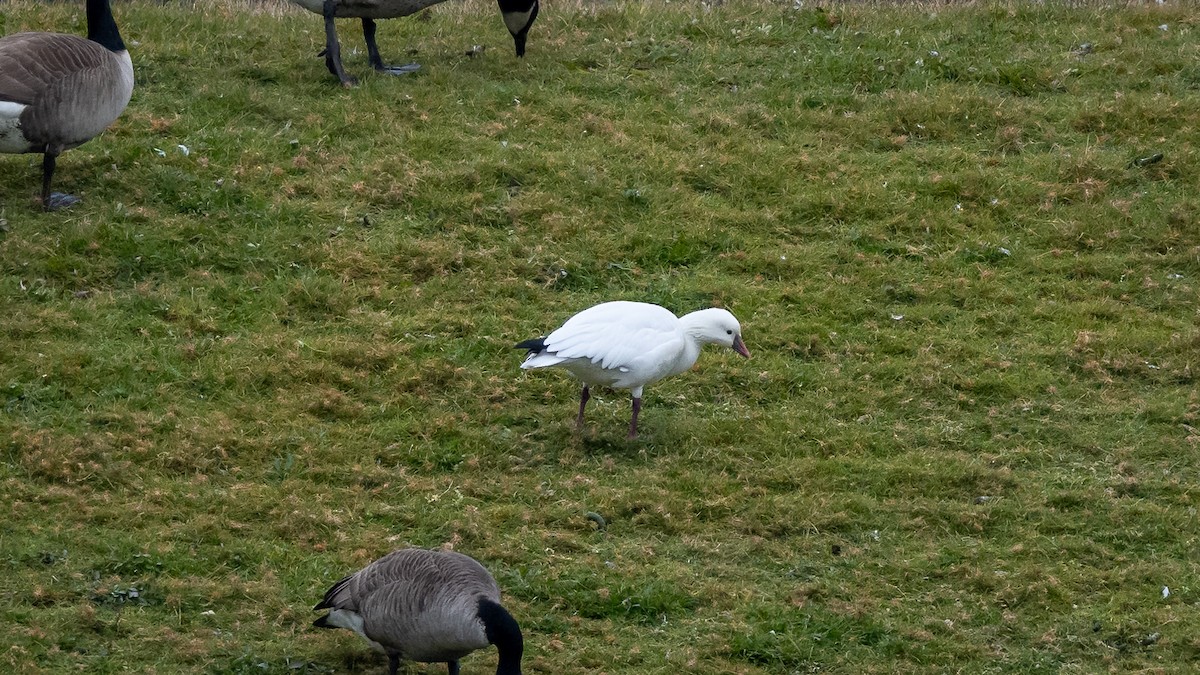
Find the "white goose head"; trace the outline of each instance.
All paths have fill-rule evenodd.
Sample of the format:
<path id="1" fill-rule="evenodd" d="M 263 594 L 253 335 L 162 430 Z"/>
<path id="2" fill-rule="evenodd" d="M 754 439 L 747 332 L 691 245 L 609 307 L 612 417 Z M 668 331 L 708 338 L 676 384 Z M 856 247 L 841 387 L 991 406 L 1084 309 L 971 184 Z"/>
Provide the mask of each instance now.
<path id="1" fill-rule="evenodd" d="M 733 349 L 742 356 L 748 358 L 750 354 L 741 337 L 741 328 L 737 319 L 729 311 L 719 308 L 712 308 L 689 313 L 680 319 L 684 331 L 702 344 L 716 344 Z"/>

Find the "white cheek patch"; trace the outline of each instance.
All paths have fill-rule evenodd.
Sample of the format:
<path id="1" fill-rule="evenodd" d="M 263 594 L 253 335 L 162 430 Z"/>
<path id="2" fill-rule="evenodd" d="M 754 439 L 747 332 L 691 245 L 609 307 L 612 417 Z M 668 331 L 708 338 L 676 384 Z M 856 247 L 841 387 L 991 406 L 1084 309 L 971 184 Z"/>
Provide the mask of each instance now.
<path id="1" fill-rule="evenodd" d="M 9 153 L 22 153 L 30 150 L 30 144 L 25 138 L 20 128 L 20 116 L 26 105 L 8 101 L 0 101 L 0 152 Z"/>
<path id="2" fill-rule="evenodd" d="M 507 28 L 511 34 L 517 34 L 528 25 L 533 10 L 532 7 L 529 11 L 521 12 L 509 12 L 503 13 L 503 19 Z"/>

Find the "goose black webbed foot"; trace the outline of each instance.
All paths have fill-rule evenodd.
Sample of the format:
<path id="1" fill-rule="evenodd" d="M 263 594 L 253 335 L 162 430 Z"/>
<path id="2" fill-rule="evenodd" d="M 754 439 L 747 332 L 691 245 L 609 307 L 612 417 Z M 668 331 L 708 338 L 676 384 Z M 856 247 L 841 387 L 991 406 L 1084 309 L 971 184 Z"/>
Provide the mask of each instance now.
<path id="1" fill-rule="evenodd" d="M 82 201 L 80 197 L 60 192 L 52 192 L 44 202 L 43 207 L 45 211 L 55 211 L 68 208 Z"/>
<path id="2" fill-rule="evenodd" d="M 397 66 L 387 65 L 381 65 L 376 67 L 376 71 L 385 74 L 396 76 L 400 76 L 410 74 L 418 71 L 422 66 L 418 63 L 411 63 Z"/>

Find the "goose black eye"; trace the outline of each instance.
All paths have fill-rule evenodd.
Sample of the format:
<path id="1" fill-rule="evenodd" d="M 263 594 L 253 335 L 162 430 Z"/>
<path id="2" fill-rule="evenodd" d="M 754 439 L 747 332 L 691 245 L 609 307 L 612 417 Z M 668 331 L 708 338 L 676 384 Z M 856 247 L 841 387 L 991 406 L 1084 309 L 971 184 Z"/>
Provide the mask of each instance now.
<path id="1" fill-rule="evenodd" d="M 732 335 L 733 333 L 734 332 L 730 329 L 726 331 L 727 335 Z"/>

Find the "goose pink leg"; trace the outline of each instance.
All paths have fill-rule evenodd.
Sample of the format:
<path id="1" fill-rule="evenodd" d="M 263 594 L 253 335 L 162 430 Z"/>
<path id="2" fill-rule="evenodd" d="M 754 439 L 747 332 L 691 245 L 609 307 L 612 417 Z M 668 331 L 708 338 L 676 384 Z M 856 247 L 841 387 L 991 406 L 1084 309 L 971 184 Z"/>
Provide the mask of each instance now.
<path id="1" fill-rule="evenodd" d="M 632 415 L 628 437 L 629 440 L 633 440 L 637 438 L 637 429 L 638 417 L 641 406 L 641 397 L 634 397 L 632 400 Z"/>
<path id="2" fill-rule="evenodd" d="M 582 431 L 584 428 L 584 413 L 585 407 L 590 397 L 589 387 L 584 385 L 581 392 L 579 408 L 576 423 L 576 427 L 578 431 Z"/>

